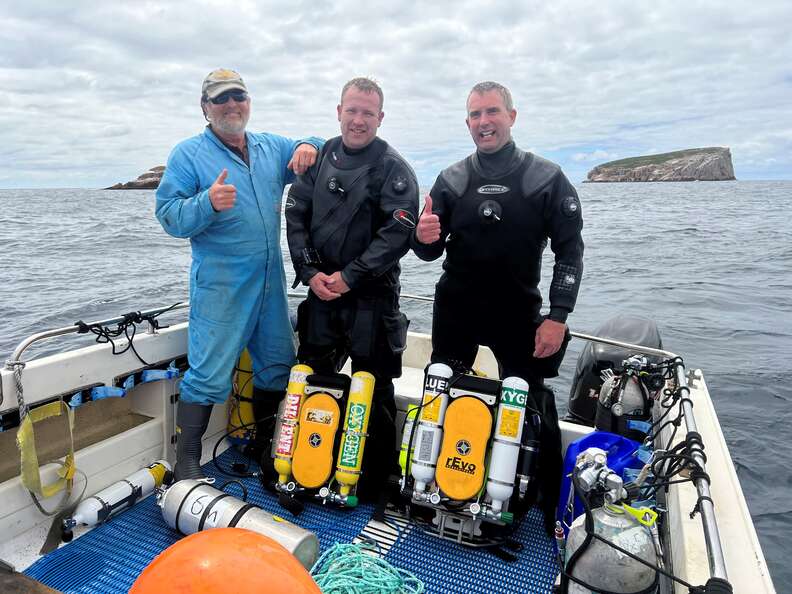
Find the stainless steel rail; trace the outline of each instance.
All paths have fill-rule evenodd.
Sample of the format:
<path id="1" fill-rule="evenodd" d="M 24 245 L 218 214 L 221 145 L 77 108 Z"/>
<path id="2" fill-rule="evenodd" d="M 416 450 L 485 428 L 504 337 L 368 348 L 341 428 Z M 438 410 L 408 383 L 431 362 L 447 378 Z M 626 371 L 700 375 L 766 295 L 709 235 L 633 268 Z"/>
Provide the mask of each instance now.
<path id="1" fill-rule="evenodd" d="M 707 548 L 710 571 L 712 577 L 728 579 L 720 537 L 708 482 L 702 478 L 697 478 L 695 484 L 699 497 L 700 514 Z M 77 324 L 42 332 L 33 335 L 20 342 L 14 351 L 11 358 L 6 363 L 6 370 L 13 370 L 20 361 L 22 354 L 34 343 L 50 338 L 79 332 L 80 328 Z M 668 351 L 577 332 L 570 332 L 572 337 L 583 340 L 623 348 L 632 352 L 671 358 L 678 357 L 675 353 Z M 683 397 L 682 406 L 687 433 L 698 433 L 692 406 L 689 400 Z M 679 387 L 687 396 L 690 392 L 683 364 L 675 367 L 676 380 Z M 162 307 L 140 312 L 142 316 L 157 315 L 169 310 L 175 311 L 189 307 L 189 303 L 185 302 L 168 307 Z M 117 324 L 125 320 L 125 315 L 114 318 L 93 322 L 87 324 L 105 326 Z M 430 303 L 435 300 L 431 297 L 407 294 L 401 294 L 402 298 Z M 702 470 L 706 471 L 704 457 L 695 449 L 692 454 Z M 289 292 L 288 296 L 294 298 L 306 298 L 306 293 Z M 2 384 L 0 381 L 0 405 L 3 401 Z"/>

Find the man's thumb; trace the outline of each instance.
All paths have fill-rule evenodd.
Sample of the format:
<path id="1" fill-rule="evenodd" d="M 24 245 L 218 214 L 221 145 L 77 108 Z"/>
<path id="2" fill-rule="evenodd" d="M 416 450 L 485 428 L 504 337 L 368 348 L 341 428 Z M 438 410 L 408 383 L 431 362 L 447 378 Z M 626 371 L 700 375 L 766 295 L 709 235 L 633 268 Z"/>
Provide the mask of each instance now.
<path id="1" fill-rule="evenodd" d="M 216 180 L 215 184 L 224 184 L 226 179 L 228 175 L 228 170 L 224 168 Z"/>
<path id="2" fill-rule="evenodd" d="M 424 214 L 428 214 L 431 215 L 432 213 L 432 199 L 430 195 L 426 195 L 425 201 Z"/>

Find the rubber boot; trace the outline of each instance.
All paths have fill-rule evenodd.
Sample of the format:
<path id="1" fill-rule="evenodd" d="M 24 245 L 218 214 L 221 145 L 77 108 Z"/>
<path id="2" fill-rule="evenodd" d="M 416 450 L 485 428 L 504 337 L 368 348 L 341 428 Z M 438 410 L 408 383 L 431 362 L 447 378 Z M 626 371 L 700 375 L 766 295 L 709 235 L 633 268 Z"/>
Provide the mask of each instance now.
<path id="1" fill-rule="evenodd" d="M 253 394 L 253 408 L 256 425 L 254 440 L 249 448 L 248 455 L 259 463 L 261 472 L 261 482 L 267 487 L 277 479 L 277 474 L 274 469 L 274 464 L 271 455 L 271 445 L 277 418 L 278 407 L 285 394 L 284 390 L 267 390 L 254 387 Z"/>
<path id="2" fill-rule="evenodd" d="M 174 477 L 175 481 L 186 479 L 201 479 L 205 477 L 200 465 L 202 450 L 202 438 L 207 428 L 212 409 L 212 405 L 190 403 L 179 401 L 177 409 L 177 458 L 174 470 Z"/>

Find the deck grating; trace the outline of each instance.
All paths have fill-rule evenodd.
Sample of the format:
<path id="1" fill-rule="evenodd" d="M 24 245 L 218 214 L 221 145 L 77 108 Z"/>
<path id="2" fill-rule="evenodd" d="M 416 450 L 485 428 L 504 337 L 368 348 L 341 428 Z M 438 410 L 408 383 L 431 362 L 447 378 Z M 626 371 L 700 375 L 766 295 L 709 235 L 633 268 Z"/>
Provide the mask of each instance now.
<path id="1" fill-rule="evenodd" d="M 469 549 L 426 534 L 421 528 L 406 524 L 403 518 L 388 513 L 387 525 L 372 522 L 367 526 L 373 510 L 364 504 L 353 511 L 309 504 L 297 519 L 279 506 L 275 496 L 263 490 L 257 479 L 242 479 L 249 492 L 248 501 L 317 533 L 322 551 L 339 542 L 360 541 L 359 535 L 380 541 L 385 558 L 394 565 L 414 572 L 426 584 L 426 593 L 449 594 L 479 594 L 544 593 L 550 591 L 556 572 L 552 541 L 543 533 L 540 512 L 532 509 L 513 537 L 524 546 L 516 561 L 506 562 L 488 552 Z M 138 575 L 159 553 L 179 539 L 179 535 L 165 524 L 153 497 L 148 497 L 133 507 L 32 564 L 24 573 L 51 587 L 68 594 L 111 594 L 127 592 Z M 230 448 L 218 458 L 224 468 L 244 459 L 234 450 Z M 210 463 L 203 468 L 221 484 L 227 479 Z M 229 492 L 239 495 L 239 488 L 229 487 Z"/>

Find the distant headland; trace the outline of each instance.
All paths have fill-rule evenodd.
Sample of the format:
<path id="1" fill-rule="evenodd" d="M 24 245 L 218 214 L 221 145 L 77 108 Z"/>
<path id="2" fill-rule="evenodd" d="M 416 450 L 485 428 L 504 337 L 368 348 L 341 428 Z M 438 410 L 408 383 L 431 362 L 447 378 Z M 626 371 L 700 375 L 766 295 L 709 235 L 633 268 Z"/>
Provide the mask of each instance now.
<path id="1" fill-rule="evenodd" d="M 137 179 L 124 183 L 117 183 L 110 187 L 104 189 L 110 190 L 147 189 L 157 189 L 161 179 L 165 170 L 165 166 L 154 166 L 146 172 L 140 175 Z"/>
<path id="2" fill-rule="evenodd" d="M 735 180 L 734 171 L 729 147 L 708 147 L 683 150 L 660 154 L 628 158 L 610 162 L 597 166 L 588 173 L 586 182 L 653 182 L 676 181 L 716 181 Z"/>

